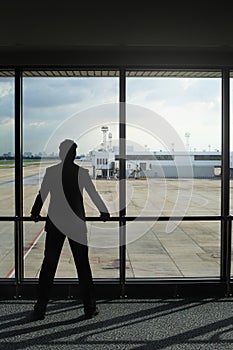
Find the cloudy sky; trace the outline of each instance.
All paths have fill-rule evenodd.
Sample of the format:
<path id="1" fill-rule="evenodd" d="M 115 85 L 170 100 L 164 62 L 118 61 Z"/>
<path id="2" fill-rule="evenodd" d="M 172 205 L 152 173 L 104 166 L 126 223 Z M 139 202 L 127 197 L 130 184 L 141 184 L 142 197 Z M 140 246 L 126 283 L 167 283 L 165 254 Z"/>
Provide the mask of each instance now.
<path id="1" fill-rule="evenodd" d="M 190 150 L 221 150 L 221 79 L 213 78 L 207 79 L 197 78 L 127 78 L 127 142 L 140 150 L 148 149 L 152 151 L 165 150 L 172 146 L 176 150 L 182 141 L 185 145 L 188 139 Z M 30 151 L 34 153 L 45 151 L 49 153 L 57 151 L 60 142 L 65 138 L 74 139 L 79 145 L 78 154 L 86 153 L 93 149 L 97 149 L 102 141 L 101 126 L 107 125 L 112 133 L 114 143 L 118 143 L 118 123 L 119 107 L 118 103 L 119 85 L 119 78 L 24 78 L 23 103 L 24 129 L 23 127 L 24 152 Z M 13 134 L 14 90 L 13 79 L 5 78 L 0 78 L 0 154 L 9 151 L 13 152 Z M 190 134 L 189 138 L 185 137 L 186 132 Z"/>

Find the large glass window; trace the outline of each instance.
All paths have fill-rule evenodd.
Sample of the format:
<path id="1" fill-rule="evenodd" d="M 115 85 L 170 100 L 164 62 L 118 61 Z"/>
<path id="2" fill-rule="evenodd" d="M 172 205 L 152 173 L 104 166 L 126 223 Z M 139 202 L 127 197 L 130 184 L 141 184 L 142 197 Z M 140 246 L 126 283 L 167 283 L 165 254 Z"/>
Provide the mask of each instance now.
<path id="1" fill-rule="evenodd" d="M 1 236 L 0 243 L 0 278 L 14 278 L 15 276 L 14 250 L 14 223 L 5 221 L 4 222 L 0 222 L 0 238 Z"/>
<path id="2" fill-rule="evenodd" d="M 14 77 L 2 77 L 0 72 L 0 216 L 11 216 L 15 214 L 14 207 L 14 167 L 15 163 L 14 158 Z"/>
<path id="3" fill-rule="evenodd" d="M 88 222 L 88 236 L 89 248 L 90 264 L 92 269 L 93 277 L 96 278 L 119 278 L 120 265 L 119 254 L 119 226 L 117 222 L 108 222 L 104 223 L 100 222 Z"/>
<path id="4" fill-rule="evenodd" d="M 128 72 L 127 82 L 127 144 L 126 148 L 127 168 L 127 187 L 128 191 L 127 202 L 127 211 L 132 215 L 161 215 L 165 216 L 176 215 L 219 215 L 220 211 L 221 129 L 221 84 L 220 73 L 216 72 L 201 74 L 196 78 L 197 72 L 169 72 L 154 72 L 155 77 L 138 77 L 140 72 Z"/>
<path id="5" fill-rule="evenodd" d="M 15 216 L 15 191 L 14 184 L 15 170 L 14 147 L 14 81 L 13 72 L 7 71 L 0 71 L 0 216 Z M 5 221 L 0 223 L 0 239 L 1 237 L 0 246 L 0 278 L 10 278 L 14 277 L 14 223 Z"/>
<path id="6" fill-rule="evenodd" d="M 57 71 L 41 72 L 24 72 L 23 85 L 23 172 L 24 184 L 23 188 L 24 202 L 24 215 L 29 216 L 30 212 L 45 172 L 46 168 L 59 163 L 59 144 L 66 139 L 72 139 L 78 144 L 76 162 L 80 166 L 88 170 L 91 178 L 112 216 L 118 216 L 119 211 L 118 186 L 118 170 L 114 155 L 114 149 L 118 147 L 119 91 L 119 84 L 118 71 L 89 71 L 63 72 Z M 94 270 L 95 277 L 103 277 L 104 267 L 98 268 L 105 265 L 103 261 L 118 261 L 118 250 L 114 247 L 108 251 L 107 257 L 103 247 L 99 246 L 97 253 L 95 244 L 90 252 L 90 260 L 94 265 L 96 258 L 99 262 L 99 267 Z M 76 277 L 74 268 L 67 270 L 67 262 L 70 263 L 70 248 L 65 244 L 56 277 Z M 25 247 L 35 240 L 40 231 L 41 237 L 36 244 L 43 247 L 43 234 L 41 230 L 41 225 L 26 224 L 25 235 Z M 32 272 L 30 260 L 37 256 L 38 249 L 33 249 L 25 260 L 25 277 L 37 277 L 37 270 L 35 266 Z M 84 195 L 84 201 L 86 216 L 94 216 L 99 217 L 99 212 L 85 190 Z M 93 235 L 99 230 L 97 223 L 92 222 L 90 229 Z M 117 269 L 108 270 L 109 277 L 116 277 Z M 40 268 L 41 254 L 38 255 L 36 266 Z M 46 215 L 47 206 L 46 201 L 41 214 Z M 109 225 L 101 223 L 102 231 L 106 231 L 105 226 Z M 105 234 L 105 238 L 102 242 L 111 238 Z"/>
<path id="7" fill-rule="evenodd" d="M 179 217 L 180 220 L 157 223 L 154 227 L 151 222 L 128 222 L 126 229 L 129 266 L 136 266 L 135 270 L 131 268 L 127 269 L 128 276 L 167 277 L 184 277 L 219 276 L 219 241 L 220 233 L 218 224 L 212 223 L 203 225 L 197 222 L 183 223 L 182 218 L 186 216 L 211 216 L 220 215 L 221 199 L 221 78 L 220 72 L 138 72 L 127 72 L 126 85 L 127 97 L 126 118 L 127 122 L 126 127 L 127 132 L 126 147 L 127 209 L 127 215 L 133 216 L 170 217 Z M 213 245 L 213 250 L 206 250 L 205 245 Z M 135 264 L 131 263 L 135 258 Z M 211 254 L 216 257 L 210 258 Z"/>
<path id="8" fill-rule="evenodd" d="M 94 279 L 120 279 L 124 283 L 124 267 L 126 271 L 126 283 L 135 278 L 155 279 L 192 278 L 220 278 L 220 272 L 227 266 L 219 266 L 227 256 L 219 257 L 224 252 L 220 245 L 221 230 L 220 219 L 221 212 L 222 136 L 222 106 L 221 71 L 152 70 L 126 70 L 126 130 L 125 168 L 126 186 L 124 181 L 119 181 L 122 162 L 119 144 L 119 124 L 123 135 L 125 130 L 120 123 L 119 99 L 124 97 L 123 80 L 119 83 L 119 70 L 86 70 L 70 71 L 47 70 L 23 71 L 22 87 L 23 183 L 23 202 L 18 195 L 17 209 L 23 205 L 23 216 L 28 217 L 47 168 L 60 163 L 59 146 L 64 139 L 73 139 L 78 145 L 75 163 L 88 170 L 91 179 L 114 219 L 106 222 L 98 221 L 99 212 L 86 191 L 84 191 L 84 204 L 86 213 L 90 262 Z M 14 278 L 16 270 L 14 252 L 19 254 L 17 261 L 23 260 L 23 272 L 19 268 L 17 277 L 38 278 L 42 262 L 45 243 L 45 221 L 34 222 L 25 220 L 22 225 L 15 225 L 15 168 L 14 73 L 0 70 L 0 222 L 1 245 L 0 278 Z M 69 245 L 66 239 L 56 273 L 56 278 L 76 278 L 77 274 Z M 122 196 L 122 204 L 126 198 L 126 215 L 125 230 L 120 231 L 121 218 L 119 203 L 119 192 Z M 230 137 L 230 194 L 232 199 L 232 163 L 233 143 Z M 49 196 L 41 212 L 42 217 L 47 215 Z M 230 83 L 230 100 L 232 100 L 232 77 Z M 126 251 L 126 267 L 122 257 Z M 21 130 L 17 129 L 18 143 Z M 21 194 L 20 183 L 16 193 Z M 15 251 L 14 236 L 18 245 Z M 125 250 L 118 246 L 125 243 Z M 230 200 L 230 214 L 233 207 Z M 232 121 L 232 102 L 230 112 Z M 222 238 L 227 237 L 225 230 Z"/>
<path id="9" fill-rule="evenodd" d="M 88 234 L 89 258 L 93 276 L 95 278 L 119 278 L 119 268 L 120 264 L 118 255 L 119 237 L 117 223 L 89 222 L 88 225 Z M 24 278 L 38 278 L 44 255 L 45 237 L 44 224 L 43 222 L 37 223 L 26 222 L 24 225 L 24 250 L 23 254 L 24 266 Z M 77 274 L 71 250 L 67 239 L 66 239 L 62 250 L 56 273 L 55 278 L 77 278 Z"/>
<path id="10" fill-rule="evenodd" d="M 202 277 L 220 277 L 220 226 L 219 222 L 211 221 L 207 222 L 201 221 L 196 222 L 190 221 L 180 223 L 171 233 L 167 233 L 167 226 L 171 223 L 158 221 L 156 222 L 139 222 L 135 221 L 130 223 L 127 227 L 128 236 L 127 253 L 127 263 L 126 274 L 127 278 L 153 278 Z M 140 231 L 145 233 L 135 240 L 135 233 L 140 225 Z"/>
<path id="11" fill-rule="evenodd" d="M 23 252 L 24 270 L 24 278 L 38 278 L 42 262 L 44 255 L 45 235 L 44 228 L 44 223 L 42 222 L 35 223 L 29 222 L 25 222 L 23 226 L 24 232 L 24 248 Z"/>

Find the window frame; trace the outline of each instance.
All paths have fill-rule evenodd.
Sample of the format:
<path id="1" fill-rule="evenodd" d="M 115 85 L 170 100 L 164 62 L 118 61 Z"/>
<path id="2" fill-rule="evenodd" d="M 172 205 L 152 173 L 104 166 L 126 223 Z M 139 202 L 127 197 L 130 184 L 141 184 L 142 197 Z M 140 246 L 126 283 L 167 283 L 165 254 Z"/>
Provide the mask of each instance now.
<path id="1" fill-rule="evenodd" d="M 221 215 L 215 216 L 185 216 L 184 218 L 172 217 L 139 217 L 143 221 L 160 220 L 164 221 L 168 220 L 199 221 L 221 221 L 221 245 L 220 278 L 208 280 L 200 278 L 179 278 L 179 280 L 167 279 L 162 281 L 159 278 L 142 280 L 140 279 L 126 280 L 126 222 L 134 220 L 135 217 L 126 216 L 125 208 L 126 202 L 126 118 L 126 76 L 131 71 L 135 71 L 135 67 L 128 67 L 116 66 L 114 67 L 105 67 L 106 71 L 119 71 L 119 102 L 120 106 L 119 113 L 119 178 L 120 182 L 119 193 L 119 216 L 110 218 L 110 221 L 118 221 L 119 225 L 119 242 L 120 276 L 118 281 L 113 281 L 112 279 L 100 280 L 95 281 L 98 285 L 108 289 L 108 286 L 115 286 L 117 294 L 124 297 L 130 290 L 133 296 L 133 285 L 139 285 L 138 293 L 142 284 L 150 284 L 153 291 L 155 286 L 163 285 L 165 291 L 169 286 L 174 286 L 173 291 L 177 289 L 177 285 L 189 286 L 200 285 L 204 288 L 204 284 L 208 285 L 212 282 L 216 286 L 221 286 L 224 293 L 229 293 L 231 288 L 231 240 L 232 218 L 229 211 L 230 195 L 229 187 L 230 185 L 229 179 L 230 129 L 230 92 L 229 88 L 230 82 L 230 67 L 215 68 L 203 67 L 202 71 L 217 71 L 221 72 L 222 89 L 221 93 L 222 103 L 222 150 L 221 183 Z M 0 285 L 13 285 L 13 295 L 19 296 L 21 292 L 26 296 L 27 287 L 31 284 L 35 285 L 38 280 L 24 280 L 23 252 L 23 222 L 33 220 L 29 217 L 23 217 L 23 176 L 22 169 L 23 165 L 22 160 L 22 127 L 23 123 L 22 102 L 23 74 L 26 70 L 30 71 L 30 68 L 24 67 L 17 67 L 14 69 L 15 89 L 15 215 L 11 217 L 0 216 L 0 221 L 11 221 L 15 223 L 15 278 L 10 280 L 0 279 Z M 175 69 L 172 67 L 147 67 L 139 66 L 137 70 L 161 70 L 165 71 Z M 103 67 L 95 67 L 77 66 L 75 69 L 85 72 L 103 69 Z M 33 67 L 33 70 L 44 72 L 61 69 L 60 67 Z M 60 285 L 66 286 L 75 284 L 73 279 L 68 280 L 54 281 Z M 100 221 L 100 218 L 92 217 L 87 217 L 87 221 Z M 185 71 L 191 71 L 200 70 L 198 67 L 190 67 Z M 63 67 L 62 70 L 73 71 L 74 67 Z M 176 67 L 176 71 L 184 71 L 182 67 Z M 44 221 L 45 217 L 40 220 Z"/>

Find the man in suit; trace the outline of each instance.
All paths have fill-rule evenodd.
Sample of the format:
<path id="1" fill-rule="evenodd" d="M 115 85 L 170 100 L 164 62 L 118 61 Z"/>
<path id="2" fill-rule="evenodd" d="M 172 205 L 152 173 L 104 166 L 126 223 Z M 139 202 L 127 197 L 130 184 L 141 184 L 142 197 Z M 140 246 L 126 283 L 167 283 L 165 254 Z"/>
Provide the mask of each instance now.
<path id="1" fill-rule="evenodd" d="M 38 292 L 38 297 L 33 311 L 30 315 L 30 320 L 35 320 L 44 319 L 47 305 L 50 298 L 50 294 L 60 255 L 64 241 L 67 235 L 73 256 L 79 279 L 80 290 L 84 308 L 84 316 L 87 320 L 97 315 L 99 311 L 96 305 L 92 275 L 88 257 L 88 253 L 87 230 L 85 218 L 85 212 L 83 200 L 83 190 L 85 189 L 96 206 L 100 213 L 101 218 L 105 221 L 110 217 L 108 210 L 100 196 L 96 190 L 87 170 L 74 163 L 77 145 L 73 140 L 66 139 L 59 145 L 59 154 L 61 161 L 58 165 L 47 168 L 38 194 L 31 210 L 31 216 L 36 223 L 39 219 L 41 209 L 48 195 L 50 196 L 45 228 L 46 234 L 44 257 L 39 277 Z"/>

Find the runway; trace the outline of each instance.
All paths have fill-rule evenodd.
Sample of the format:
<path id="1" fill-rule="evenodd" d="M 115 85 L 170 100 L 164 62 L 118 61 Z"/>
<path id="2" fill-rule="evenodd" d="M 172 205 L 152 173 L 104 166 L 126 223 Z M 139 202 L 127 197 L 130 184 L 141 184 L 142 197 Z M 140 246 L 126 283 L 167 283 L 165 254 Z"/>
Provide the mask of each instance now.
<path id="1" fill-rule="evenodd" d="M 170 222 L 145 222 L 137 221 L 127 222 L 126 228 L 127 242 L 127 264 L 126 274 L 127 278 L 154 277 L 164 278 L 195 277 L 219 277 L 220 269 L 220 223 L 216 221 L 199 221 L 174 223 Z M 166 216 L 182 214 L 187 215 L 220 215 L 221 182 L 217 180 L 205 179 L 184 179 L 179 180 L 152 178 L 154 179 L 139 180 L 131 179 L 126 181 L 127 194 L 126 199 L 128 216 Z M 119 278 L 119 222 L 88 222 L 89 255 L 94 278 Z M 45 234 L 43 229 L 44 223 L 24 222 L 24 268 L 25 278 L 37 278 L 40 270 L 43 254 Z M 24 216 L 29 216 L 31 208 L 38 190 L 46 167 L 51 166 L 52 162 L 33 162 L 24 166 L 23 173 Z M 0 246 L 1 259 L 0 264 L 0 278 L 14 278 L 14 222 L 0 222 L 1 241 Z M 1 216 L 14 216 L 14 168 L 6 167 L 0 170 L 0 180 Z M 119 216 L 119 180 L 93 180 L 99 192 L 113 216 Z M 66 240 L 55 277 L 70 278 L 77 277 L 71 253 Z M 100 216 L 86 193 L 84 199 L 87 216 Z M 87 167 L 91 171 L 91 164 L 81 162 L 81 166 Z M 46 216 L 46 209 L 43 209 L 41 214 Z"/>

